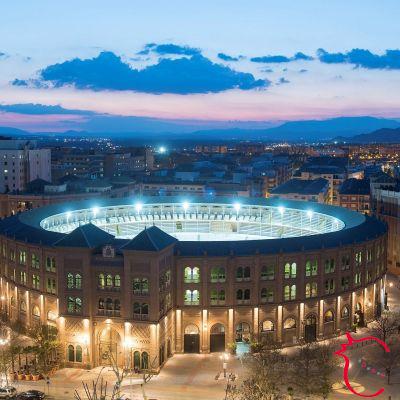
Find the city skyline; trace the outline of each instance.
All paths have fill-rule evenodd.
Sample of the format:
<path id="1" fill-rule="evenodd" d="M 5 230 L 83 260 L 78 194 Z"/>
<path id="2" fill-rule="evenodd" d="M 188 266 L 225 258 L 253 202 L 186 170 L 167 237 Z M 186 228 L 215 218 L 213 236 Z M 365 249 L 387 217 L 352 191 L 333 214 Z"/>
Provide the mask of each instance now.
<path id="1" fill-rule="evenodd" d="M 143 5 L 122 1 L 115 5 L 99 2 L 56 4 L 45 0 L 33 4 L 26 2 L 23 12 L 10 4 L 1 5 L 0 10 L 4 18 L 0 31 L 2 42 L 0 48 L 0 125 L 34 131 L 62 131 L 82 128 L 95 117 L 105 116 L 110 125 L 121 123 L 125 117 L 142 117 L 157 121 L 173 121 L 178 124 L 207 125 L 207 121 L 218 122 L 219 127 L 230 127 L 232 121 L 257 121 L 264 127 L 288 120 L 321 119 L 339 116 L 370 116 L 400 118 L 397 92 L 400 82 L 399 26 L 396 21 L 399 5 L 392 0 L 379 5 L 371 1 L 346 3 L 342 1 L 323 6 L 315 1 L 275 5 L 271 2 L 252 2 L 251 7 L 242 1 L 235 4 L 203 2 L 200 6 L 176 1 L 165 4 L 157 1 L 153 10 Z"/>

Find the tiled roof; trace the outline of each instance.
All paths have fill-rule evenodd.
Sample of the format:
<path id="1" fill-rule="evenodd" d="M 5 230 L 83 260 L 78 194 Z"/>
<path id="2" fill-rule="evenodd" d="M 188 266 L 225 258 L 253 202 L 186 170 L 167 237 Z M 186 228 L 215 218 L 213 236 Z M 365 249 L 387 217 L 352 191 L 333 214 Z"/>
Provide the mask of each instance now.
<path id="1" fill-rule="evenodd" d="M 159 251 L 177 242 L 177 239 L 164 232 L 164 231 L 153 225 L 152 227 L 144 229 L 144 230 L 128 242 L 128 243 L 121 247 L 121 250 L 153 251 Z"/>
<path id="2" fill-rule="evenodd" d="M 80 226 L 75 229 L 71 232 L 55 242 L 53 246 L 60 247 L 72 247 L 91 248 L 95 248 L 108 243 L 113 242 L 114 236 L 104 231 L 91 223 Z"/>

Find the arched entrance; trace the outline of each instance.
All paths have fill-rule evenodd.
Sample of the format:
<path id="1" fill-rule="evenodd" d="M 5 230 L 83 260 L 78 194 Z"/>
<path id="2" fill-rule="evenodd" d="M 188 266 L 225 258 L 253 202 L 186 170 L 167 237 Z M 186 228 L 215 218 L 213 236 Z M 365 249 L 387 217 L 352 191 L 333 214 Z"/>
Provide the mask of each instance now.
<path id="1" fill-rule="evenodd" d="M 305 341 L 308 343 L 316 341 L 317 337 L 317 319 L 315 314 L 310 314 L 305 318 L 304 335 Z"/>
<path id="2" fill-rule="evenodd" d="M 364 317 L 364 312 L 363 312 L 361 303 L 357 302 L 355 308 L 354 321 L 354 325 L 355 323 L 357 327 L 361 327 L 365 326 Z"/>
<path id="3" fill-rule="evenodd" d="M 187 353 L 199 353 L 200 351 L 200 337 L 199 330 L 197 326 L 193 324 L 191 324 L 186 326 L 184 333 L 184 352 Z"/>
<path id="4" fill-rule="evenodd" d="M 250 352 L 250 344 L 251 336 L 250 325 L 245 322 L 241 322 L 243 323 L 238 323 L 236 326 L 235 334 L 236 348 L 236 354 L 239 356 Z"/>
<path id="5" fill-rule="evenodd" d="M 121 351 L 122 348 L 121 343 L 121 338 L 118 332 L 114 328 L 108 327 L 101 331 L 99 338 L 99 364 L 105 366 L 110 365 L 111 359 L 113 363 L 118 365 L 123 361 L 123 357 Z"/>
<path id="6" fill-rule="evenodd" d="M 225 329 L 224 325 L 218 323 L 214 325 L 213 325 L 210 331 L 210 352 L 224 352 L 225 350 Z"/>

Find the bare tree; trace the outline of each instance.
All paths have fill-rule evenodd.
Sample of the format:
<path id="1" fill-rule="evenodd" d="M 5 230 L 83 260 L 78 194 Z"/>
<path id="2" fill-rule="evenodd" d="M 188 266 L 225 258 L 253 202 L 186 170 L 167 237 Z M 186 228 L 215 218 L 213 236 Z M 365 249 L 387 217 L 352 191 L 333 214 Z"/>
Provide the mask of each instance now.
<path id="1" fill-rule="evenodd" d="M 372 346 L 368 355 L 366 359 L 371 359 L 371 364 L 377 366 L 377 369 L 382 369 L 385 371 L 387 379 L 387 384 L 390 385 L 392 376 L 394 372 L 400 368 L 400 338 L 392 338 L 388 344 L 390 352 L 382 351 L 380 346 L 376 345 Z"/>
<path id="2" fill-rule="evenodd" d="M 313 343 L 308 343 L 299 348 L 298 352 L 291 358 L 290 379 L 290 383 L 295 387 L 307 398 L 313 395 L 322 396 L 325 400 L 331 391 L 333 381 L 332 377 L 338 362 L 337 358 L 334 357 L 334 350 L 332 345 Z"/>
<path id="3" fill-rule="evenodd" d="M 374 335 L 380 339 L 385 342 L 391 336 L 399 331 L 400 327 L 400 313 L 388 311 L 384 311 L 379 318 L 377 318 L 374 324 L 372 329 Z"/>
<path id="4" fill-rule="evenodd" d="M 277 400 L 283 398 L 282 388 L 288 371 L 286 362 L 279 349 L 264 349 L 258 353 L 246 356 L 243 361 L 247 373 L 246 377 L 241 385 L 233 390 L 230 398 L 242 400 Z"/>

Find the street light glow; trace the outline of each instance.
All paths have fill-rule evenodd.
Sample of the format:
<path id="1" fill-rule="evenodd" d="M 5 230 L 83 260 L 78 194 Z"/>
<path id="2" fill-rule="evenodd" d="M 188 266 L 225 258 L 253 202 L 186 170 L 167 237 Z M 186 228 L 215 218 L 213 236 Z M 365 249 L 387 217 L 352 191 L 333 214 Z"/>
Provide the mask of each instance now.
<path id="1" fill-rule="evenodd" d="M 165 146 L 160 146 L 158 150 L 160 154 L 164 154 L 166 151 L 166 150 Z"/>

